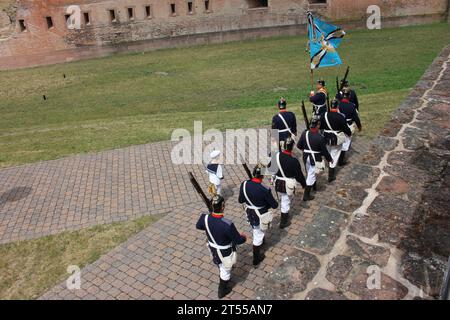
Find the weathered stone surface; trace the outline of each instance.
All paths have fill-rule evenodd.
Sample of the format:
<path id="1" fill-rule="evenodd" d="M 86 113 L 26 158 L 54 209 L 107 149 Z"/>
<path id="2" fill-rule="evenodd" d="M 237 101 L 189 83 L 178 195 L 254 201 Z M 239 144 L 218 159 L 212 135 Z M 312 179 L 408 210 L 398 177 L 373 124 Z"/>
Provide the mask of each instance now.
<path id="1" fill-rule="evenodd" d="M 402 267 L 402 272 L 405 278 L 418 287 L 423 289 L 425 293 L 433 297 L 437 298 L 440 291 L 446 269 L 446 261 L 436 258 L 424 258 L 419 255 L 412 253 L 403 256 Z"/>
<path id="2" fill-rule="evenodd" d="M 402 126 L 402 124 L 397 121 L 393 119 L 389 121 L 384 128 L 381 133 L 382 136 L 393 137 L 395 137 L 398 133 L 400 130 Z"/>
<path id="3" fill-rule="evenodd" d="M 419 98 L 415 97 L 408 96 L 400 105 L 398 108 L 399 109 L 407 109 L 411 110 L 416 109 L 422 106 L 423 102 L 423 100 Z"/>
<path id="4" fill-rule="evenodd" d="M 424 147 L 425 146 L 425 142 L 424 141 L 428 138 L 428 134 L 425 132 L 417 128 L 406 128 L 403 134 L 403 144 L 406 149 L 411 150 L 416 150 Z"/>
<path id="5" fill-rule="evenodd" d="M 364 260 L 375 264 L 381 268 L 382 267 L 386 266 L 390 256 L 390 250 L 381 246 L 371 245 L 363 242 L 357 238 L 353 236 L 348 236 L 347 241 L 348 251 L 349 255 L 356 256 Z"/>
<path id="6" fill-rule="evenodd" d="M 386 194 L 380 194 L 371 204 L 367 211 L 370 214 L 375 214 L 379 217 L 382 217 L 386 220 L 392 220 L 396 221 L 400 224 L 408 224 L 412 222 L 413 217 L 413 213 L 417 206 L 417 203 L 415 203 L 410 200 L 406 201 L 394 195 Z"/>
<path id="7" fill-rule="evenodd" d="M 408 192 L 409 190 L 409 184 L 404 180 L 399 177 L 393 176 L 384 176 L 380 182 L 377 187 L 377 191 L 383 193 L 403 194 Z"/>
<path id="8" fill-rule="evenodd" d="M 327 280 L 334 284 L 337 288 L 341 288 L 344 282 L 352 269 L 352 258 L 348 256 L 340 255 L 334 257 L 327 266 L 327 270 L 326 275 Z"/>
<path id="9" fill-rule="evenodd" d="M 338 189 L 332 193 L 326 198 L 325 205 L 331 207 L 335 208 L 342 211 L 348 212 L 352 212 L 358 208 L 361 204 L 363 200 L 367 195 L 367 193 L 362 187 L 352 186 L 346 186 Z"/>
<path id="10" fill-rule="evenodd" d="M 423 184 L 431 180 L 437 179 L 443 169 L 443 163 L 439 156 L 430 152 L 426 149 L 421 149 L 414 152 L 399 151 L 401 152 L 392 152 L 389 156 L 387 161 L 390 166 L 385 168 L 386 172 L 395 176 L 398 176 L 408 182 Z"/>
<path id="11" fill-rule="evenodd" d="M 435 103 L 428 103 L 428 106 L 423 109 L 423 112 L 419 113 L 417 117 L 417 120 L 429 120 L 444 119 L 448 118 L 450 111 L 450 105 L 444 103 L 439 102 Z"/>
<path id="12" fill-rule="evenodd" d="M 414 110 L 411 109 L 411 108 L 403 106 L 400 106 L 395 112 L 394 114 L 393 112 L 392 120 L 400 124 L 404 124 L 408 123 L 412 121 L 414 116 Z"/>
<path id="13" fill-rule="evenodd" d="M 349 300 L 343 294 L 335 292 L 320 288 L 315 288 L 308 293 L 305 299 L 306 300 Z"/>
<path id="14" fill-rule="evenodd" d="M 378 235 L 381 242 L 385 242 L 393 245 L 397 245 L 402 242 L 402 238 L 407 232 L 408 225 L 402 222 L 397 219 L 386 219 L 386 217 L 377 214 L 372 213 L 367 216 L 355 219 L 352 223 L 350 227 L 350 232 L 368 238 L 372 238 L 376 235 Z"/>
<path id="15" fill-rule="evenodd" d="M 290 299 L 294 294 L 305 290 L 307 285 L 313 278 L 321 266 L 317 258 L 313 255 L 300 250 L 295 250 L 278 265 L 267 277 L 263 285 L 258 288 L 256 292 L 257 299 Z"/>
<path id="16" fill-rule="evenodd" d="M 398 144 L 398 140 L 396 139 L 384 136 L 378 136 L 378 137 L 374 139 L 373 144 L 385 151 L 390 151 L 394 149 Z"/>
<path id="17" fill-rule="evenodd" d="M 380 288 L 368 289 L 368 281 L 369 275 L 367 266 L 363 264 L 363 265 L 358 266 L 358 270 L 356 274 L 353 278 L 348 288 L 349 291 L 355 294 L 364 300 L 396 300 L 404 298 L 408 292 L 407 288 L 397 281 L 388 276 L 381 272 Z M 370 272 L 370 276 L 374 273 Z M 372 283 L 369 279 L 370 285 Z"/>
<path id="18" fill-rule="evenodd" d="M 368 165 L 375 166 L 379 164 L 381 159 L 384 155 L 385 151 L 380 147 L 376 145 L 372 145 L 368 151 L 366 152 L 362 158 L 361 163 L 364 164 Z"/>
<path id="19" fill-rule="evenodd" d="M 339 176 L 339 188 L 330 193 L 328 197 L 324 198 L 323 205 L 347 212 L 352 212 L 360 206 L 363 200 L 367 195 L 366 189 L 370 187 L 375 181 L 380 173 L 379 169 L 367 165 L 355 164 L 351 164 L 350 166 L 345 168 L 345 172 Z"/>
<path id="20" fill-rule="evenodd" d="M 346 220 L 346 215 L 343 213 L 334 209 L 323 206 L 315 216 L 311 224 L 307 225 L 304 231 L 301 232 L 297 241 L 297 245 L 301 248 L 304 248 L 311 252 L 319 254 L 324 254 L 329 252 L 340 235 L 342 226 Z"/>

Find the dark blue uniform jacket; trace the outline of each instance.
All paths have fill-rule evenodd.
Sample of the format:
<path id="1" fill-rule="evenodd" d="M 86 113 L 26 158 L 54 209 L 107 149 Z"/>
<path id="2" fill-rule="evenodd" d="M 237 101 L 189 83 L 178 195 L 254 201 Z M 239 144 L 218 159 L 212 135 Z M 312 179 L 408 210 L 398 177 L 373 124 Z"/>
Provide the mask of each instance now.
<path id="1" fill-rule="evenodd" d="M 306 182 L 305 178 L 301 169 L 300 162 L 296 158 L 292 156 L 292 152 L 284 151 L 280 153 L 280 164 L 287 179 L 288 178 L 296 178 L 297 182 L 301 184 L 303 188 L 306 187 Z M 277 192 L 286 193 L 285 181 L 281 180 L 277 180 L 275 184 L 275 189 Z M 276 174 L 277 177 L 283 177 L 280 170 Z"/>
<path id="2" fill-rule="evenodd" d="M 261 184 L 261 180 L 256 179 L 252 179 L 247 181 L 246 186 L 246 192 L 249 199 L 255 207 L 262 207 L 262 209 L 259 209 L 259 213 L 262 214 L 266 213 L 270 208 L 275 209 L 278 207 L 278 202 L 274 198 L 270 189 Z M 252 226 L 252 227 L 256 227 L 260 225 L 260 220 L 258 216 L 253 209 L 247 209 L 246 211 L 248 220 Z M 240 187 L 239 200 L 238 198 L 239 203 L 246 203 L 247 205 L 251 205 L 246 199 L 243 190 L 244 183 L 242 183 Z"/>
<path id="3" fill-rule="evenodd" d="M 296 135 L 297 133 L 297 123 L 295 114 L 292 112 L 286 111 L 278 113 L 284 118 L 284 119 L 288 125 L 292 133 Z M 278 114 L 273 117 L 272 124 L 272 129 L 283 130 L 287 129 L 286 128 L 286 127 L 279 115 Z M 279 141 L 284 141 L 290 136 L 290 132 L 286 131 L 284 132 L 279 132 Z"/>
<path id="4" fill-rule="evenodd" d="M 319 152 L 314 154 L 303 152 L 303 160 L 306 165 L 306 163 L 308 156 L 311 156 L 310 161 L 311 165 L 315 165 L 315 161 L 321 161 L 324 156 L 327 161 L 331 161 L 332 159 L 326 147 L 326 142 L 324 137 L 319 133 L 315 133 L 309 132 L 309 143 L 312 151 Z M 304 151 L 309 149 L 306 139 L 306 135 L 307 131 L 305 130 L 302 134 L 297 146 L 300 150 Z"/>
<path id="5" fill-rule="evenodd" d="M 322 115 L 320 123 L 321 123 L 321 129 L 326 130 L 332 130 L 338 132 L 344 132 L 347 136 L 351 136 L 351 131 L 347 124 L 346 120 L 344 115 L 338 112 L 329 112 L 323 115 Z M 328 132 L 324 132 L 325 141 L 329 145 L 333 146 L 337 145 L 337 137 L 334 133 Z M 330 124 L 331 128 L 328 125 L 325 119 L 326 115 Z"/>
<path id="6" fill-rule="evenodd" d="M 358 112 L 354 104 L 350 102 L 346 99 L 343 99 L 339 104 L 339 112 L 344 115 L 348 124 L 348 125 L 352 125 L 354 121 L 359 129 L 360 127 L 361 129 L 361 123 Z"/>
<path id="7" fill-rule="evenodd" d="M 246 241 L 246 238 L 241 235 L 237 230 L 233 222 L 225 218 L 221 215 L 209 214 L 208 217 L 208 223 L 209 229 L 215 241 L 219 245 L 224 246 L 232 244 L 232 248 L 221 251 L 223 257 L 229 256 L 232 252 L 236 250 L 236 246 L 242 244 Z M 196 227 L 199 230 L 204 230 L 207 236 L 209 242 L 213 243 L 208 234 L 206 230 L 205 221 L 205 215 L 207 214 L 202 214 L 197 222 Z M 217 253 L 216 249 L 209 246 L 213 258 L 213 262 L 217 265 L 222 263 Z"/>
<path id="8" fill-rule="evenodd" d="M 327 105 L 326 107 L 327 99 L 327 95 L 323 92 L 317 92 L 316 94 L 310 97 L 310 102 L 314 104 L 315 105 L 319 106 L 324 105 L 318 110 L 317 111 L 313 105 L 313 108 L 314 114 L 321 116 L 322 115 L 327 111 Z"/>

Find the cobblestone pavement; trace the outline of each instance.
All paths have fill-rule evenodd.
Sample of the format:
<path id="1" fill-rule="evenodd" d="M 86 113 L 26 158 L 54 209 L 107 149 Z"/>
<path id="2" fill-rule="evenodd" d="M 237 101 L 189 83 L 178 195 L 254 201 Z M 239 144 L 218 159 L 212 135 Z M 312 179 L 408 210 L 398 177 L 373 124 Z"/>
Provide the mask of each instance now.
<path id="1" fill-rule="evenodd" d="M 68 291 L 64 282 L 41 297 L 45 299 L 166 299 L 213 299 L 217 297 L 218 270 L 212 263 L 206 245 L 205 234 L 195 229 L 195 224 L 201 212 L 205 210 L 202 202 L 195 196 L 187 205 L 177 207 L 161 219 L 120 246 L 110 252 L 91 265 L 82 270 L 82 290 Z M 231 181 L 227 175 L 228 184 L 225 188 L 225 195 L 227 199 L 226 216 L 234 221 L 238 229 L 249 236 L 249 241 L 239 249 L 239 262 L 233 272 L 234 291 L 228 298 L 233 299 L 254 299 L 257 287 L 263 285 L 265 277 L 289 256 L 292 247 L 296 246 L 301 230 L 310 225 L 319 209 L 319 202 L 313 201 L 306 206 L 301 200 L 302 194 L 298 194 L 294 202 L 292 225 L 285 231 L 278 230 L 279 216 L 278 209 L 273 226 L 266 239 L 266 258 L 261 266 L 256 269 L 252 267 L 251 229 L 247 222 L 241 205 L 237 203 L 238 188 L 245 175 L 238 170 L 229 172 L 236 166 L 227 166 L 227 173 L 235 178 Z M 360 152 L 353 154 L 352 161 L 359 161 L 369 146 L 369 142 L 361 138 L 356 141 L 354 148 Z M 320 192 L 325 192 L 325 177 L 320 177 Z"/>
<path id="2" fill-rule="evenodd" d="M 199 165 L 173 165 L 171 159 L 171 151 L 175 143 L 169 142 L 161 142 L 90 154 L 10 168 L 0 170 L 0 243 L 35 238 L 68 230 L 75 230 L 95 225 L 132 219 L 148 214 L 166 214 L 176 207 L 180 207 L 196 198 L 196 194 L 187 178 L 187 171 L 192 171 L 205 184 L 205 176 L 203 167 Z M 233 185 L 239 177 L 246 177 L 242 166 L 227 166 L 228 182 Z"/>
<path id="3" fill-rule="evenodd" d="M 318 197 L 306 205 L 296 197 L 293 210 L 293 223 L 285 232 L 276 228 L 277 219 L 267 238 L 266 260 L 257 270 L 251 266 L 251 243 L 239 247 L 240 259 L 233 272 L 234 290 L 228 299 L 404 299 L 436 297 L 449 249 L 448 201 L 450 193 L 448 174 L 450 123 L 450 46 L 435 61 L 402 105 L 397 110 L 381 135 L 372 142 L 359 138 L 354 142 L 349 164 L 338 172 L 338 179 L 331 184 L 325 183 L 325 177 L 320 177 Z M 63 282 L 42 296 L 42 299 L 216 299 L 218 272 L 211 262 L 206 246 L 204 234 L 195 230 L 195 223 L 203 206 L 196 195 L 187 191 L 187 199 L 179 194 L 175 203 L 165 207 L 167 214 L 158 221 L 82 270 L 82 285 L 80 290 L 69 291 Z M 245 175 L 241 167 L 227 166 L 227 183 L 225 190 L 228 199 L 226 212 L 241 231 L 251 234 L 241 207 L 237 202 L 237 186 Z M 123 203 L 129 201 L 129 215 L 151 210 L 154 203 L 138 205 L 122 191 Z M 170 168 L 164 155 L 159 154 L 166 162 L 158 177 L 194 168 L 197 177 L 203 177 L 200 167 L 190 168 Z M 154 157 L 151 145 L 125 149 L 134 154 L 133 163 L 148 163 L 135 154 L 139 148 L 147 148 L 150 160 Z M 187 180 L 178 178 L 176 185 L 182 190 L 189 190 Z M 100 210 L 104 219 L 110 219 L 114 214 Z M 161 211 L 167 202 L 167 194 L 161 202 Z M 144 184 L 151 178 L 143 178 L 145 191 L 152 190 Z M 160 199 L 167 190 L 159 190 Z M 81 161 L 76 158 L 61 161 Z M 122 151 L 111 151 L 112 156 Z M 163 142 L 157 148 L 166 148 Z M 48 170 L 49 165 L 39 164 Z M 133 171 L 132 176 L 141 175 Z"/>

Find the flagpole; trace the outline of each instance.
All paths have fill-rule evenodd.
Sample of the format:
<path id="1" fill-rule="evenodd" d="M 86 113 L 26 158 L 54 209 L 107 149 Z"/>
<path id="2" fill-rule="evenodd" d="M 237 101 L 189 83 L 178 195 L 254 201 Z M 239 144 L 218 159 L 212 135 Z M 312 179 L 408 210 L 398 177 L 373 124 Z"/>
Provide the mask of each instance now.
<path id="1" fill-rule="evenodd" d="M 309 91 L 313 91 L 314 87 L 314 72 L 312 68 L 311 68 L 310 49 L 311 51 L 310 45 L 310 41 L 311 37 L 310 32 L 310 28 L 312 31 L 312 26 L 310 25 L 311 21 L 310 12 L 308 9 L 307 14 L 307 30 L 308 40 L 307 45 L 308 53 L 308 57 L 307 62 L 308 60 L 308 66 L 310 70 L 310 78 L 311 90 Z"/>

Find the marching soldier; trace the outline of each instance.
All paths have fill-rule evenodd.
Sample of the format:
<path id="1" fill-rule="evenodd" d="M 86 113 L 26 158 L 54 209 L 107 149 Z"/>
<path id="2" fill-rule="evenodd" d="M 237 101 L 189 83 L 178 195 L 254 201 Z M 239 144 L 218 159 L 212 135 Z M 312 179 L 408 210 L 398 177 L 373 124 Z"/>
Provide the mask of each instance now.
<path id="1" fill-rule="evenodd" d="M 209 182 L 208 191 L 212 196 L 216 195 L 221 195 L 221 181 L 224 178 L 223 173 L 223 169 L 219 159 L 221 154 L 220 150 L 214 150 L 210 155 L 211 159 L 210 163 L 207 165 L 206 170 L 209 176 Z"/>
<path id="2" fill-rule="evenodd" d="M 324 133 L 325 140 L 327 144 L 327 148 L 333 160 L 333 161 L 329 163 L 329 174 L 328 181 L 331 182 L 336 179 L 336 173 L 335 169 L 338 163 L 342 148 L 342 145 L 345 141 L 345 135 L 351 136 L 352 132 L 348 126 L 346 120 L 343 115 L 339 113 L 339 108 L 338 110 L 339 103 L 337 99 L 333 99 L 331 106 L 330 112 L 326 112 L 321 118 L 320 123 Z"/>
<path id="3" fill-rule="evenodd" d="M 312 91 L 311 90 L 310 97 L 310 101 L 313 105 L 313 115 L 321 117 L 327 110 L 327 100 L 328 94 L 327 90 L 325 86 L 325 81 L 323 80 L 318 80 L 317 83 L 316 88 L 316 92 Z"/>
<path id="4" fill-rule="evenodd" d="M 262 172 L 262 167 L 258 164 L 254 169 L 252 174 L 253 178 L 242 183 L 240 187 L 239 200 L 238 198 L 239 203 L 245 203 L 246 211 L 248 220 L 253 230 L 253 264 L 255 267 L 261 263 L 266 256 L 261 252 L 261 248 L 264 243 L 265 230 L 267 230 L 269 224 L 272 220 L 272 215 L 269 209 L 275 209 L 278 207 L 278 203 L 274 198 L 270 189 L 264 186 L 262 183 L 264 176 Z"/>
<path id="5" fill-rule="evenodd" d="M 348 88 L 344 88 L 342 92 L 342 99 L 339 104 L 339 112 L 345 116 L 348 125 L 352 132 L 352 135 L 356 131 L 355 128 L 356 126 L 360 132 L 362 127 L 358 111 L 354 103 L 350 102 L 351 93 L 352 91 Z M 340 166 L 344 166 L 346 163 L 345 157 L 345 153 L 349 150 L 351 145 L 352 137 L 346 135 L 345 140 L 342 146 L 342 149 L 338 164 Z"/>
<path id="6" fill-rule="evenodd" d="M 292 137 L 294 140 L 297 133 L 297 126 L 296 117 L 294 113 L 287 110 L 287 102 L 285 98 L 280 98 L 277 105 L 279 110 L 279 113 L 273 117 L 272 122 L 272 129 L 277 129 L 279 134 L 279 138 L 280 146 L 282 141 L 286 141 L 287 137 Z"/>
<path id="7" fill-rule="evenodd" d="M 231 270 L 237 259 L 236 250 L 237 246 L 246 242 L 246 236 L 238 232 L 233 222 L 225 218 L 224 215 L 225 202 L 223 197 L 216 195 L 212 200 L 212 206 L 213 212 L 210 214 L 202 214 L 199 219 L 196 225 L 196 229 L 206 231 L 208 243 L 213 259 L 213 263 L 217 265 L 219 269 L 220 279 L 218 291 L 218 297 L 222 298 L 231 292 L 231 288 L 229 284 L 231 276 Z"/>
<path id="8" fill-rule="evenodd" d="M 306 184 L 303 201 L 313 200 L 315 198 L 309 194 L 311 194 L 311 189 L 317 191 L 316 173 L 325 169 L 323 158 L 325 158 L 330 163 L 334 161 L 327 149 L 325 138 L 319 133 L 320 127 L 320 123 L 318 118 L 314 117 L 311 122 L 309 131 L 305 130 L 302 134 L 297 146 L 301 150 L 303 151 L 303 159 L 307 173 Z"/>
<path id="9" fill-rule="evenodd" d="M 289 138 L 282 143 L 282 152 L 277 153 L 276 158 L 277 166 L 278 170 L 275 177 L 275 190 L 281 194 L 280 201 L 281 199 L 281 211 L 280 228 L 283 229 L 290 225 L 289 215 L 291 200 L 294 194 L 297 184 L 300 183 L 304 189 L 306 187 L 306 183 L 299 161 L 294 157 L 292 153 L 295 142 L 292 138 Z"/>
<path id="10" fill-rule="evenodd" d="M 348 80 L 341 80 L 341 84 L 343 89 L 337 95 L 338 100 L 340 100 L 340 102 L 343 98 L 343 94 L 345 89 L 349 90 L 349 96 L 348 98 L 349 102 L 353 103 L 358 111 L 359 111 L 359 103 L 358 98 L 356 92 L 352 89 L 350 87 Z"/>

